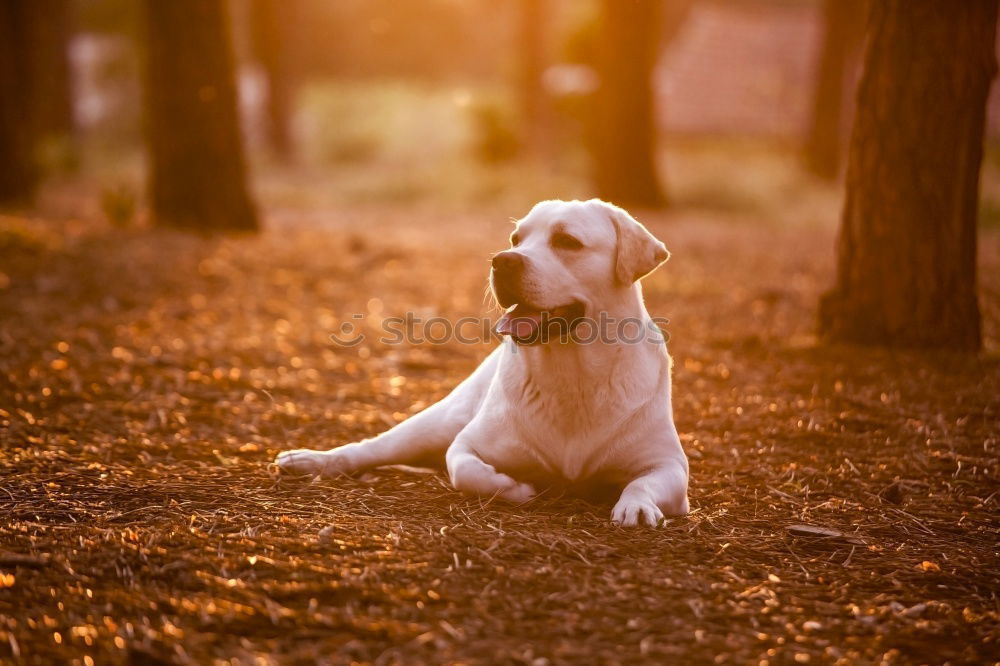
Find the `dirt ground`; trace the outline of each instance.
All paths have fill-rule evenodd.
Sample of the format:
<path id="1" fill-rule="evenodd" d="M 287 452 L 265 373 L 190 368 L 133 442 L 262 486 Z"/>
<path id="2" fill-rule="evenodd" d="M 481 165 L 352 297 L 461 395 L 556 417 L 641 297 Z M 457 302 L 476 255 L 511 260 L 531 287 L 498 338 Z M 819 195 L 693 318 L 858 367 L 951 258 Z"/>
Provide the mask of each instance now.
<path id="1" fill-rule="evenodd" d="M 268 464 L 284 448 L 335 446 L 379 432 L 443 396 L 486 355 L 490 344 L 383 344 L 373 339 L 381 316 L 483 316 L 487 255 L 503 245 L 514 210 L 358 205 L 305 214 L 271 211 L 268 230 L 257 237 L 207 238 L 164 232 L 116 230 L 94 223 L 0 217 L 0 661 L 22 663 L 485 663 L 994 663 L 1000 660 L 1000 458 L 1000 230 L 982 231 L 980 275 L 987 350 L 978 357 L 820 346 L 813 335 L 817 296 L 832 280 L 833 231 L 828 225 L 792 226 L 690 213 L 640 216 L 673 252 L 673 259 L 644 282 L 651 313 L 669 318 L 677 424 L 691 461 L 691 514 L 653 530 L 610 526 L 610 506 L 551 496 L 519 508 L 462 497 L 440 475 L 392 469 L 340 480 L 281 479 Z M 345 321 L 368 327 L 368 342 L 347 350 L 329 340 Z"/>

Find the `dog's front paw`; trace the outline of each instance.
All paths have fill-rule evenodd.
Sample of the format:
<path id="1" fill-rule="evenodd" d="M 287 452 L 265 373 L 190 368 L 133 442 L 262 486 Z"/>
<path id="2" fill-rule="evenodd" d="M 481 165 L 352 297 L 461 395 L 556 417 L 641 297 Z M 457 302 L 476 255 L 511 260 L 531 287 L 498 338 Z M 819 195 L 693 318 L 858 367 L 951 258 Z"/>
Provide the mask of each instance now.
<path id="1" fill-rule="evenodd" d="M 493 496 L 518 504 L 524 503 L 534 498 L 537 494 L 534 488 L 526 483 L 521 483 L 506 474 L 501 473 L 478 457 L 468 452 L 463 452 L 453 455 L 449 462 L 449 473 L 452 484 L 456 489 L 464 493 L 488 497 Z"/>
<path id="2" fill-rule="evenodd" d="M 501 492 L 499 496 L 508 501 L 517 504 L 527 503 L 538 494 L 531 484 L 515 482 L 512 478 L 513 484 Z"/>
<path id="3" fill-rule="evenodd" d="M 344 474 L 349 474 L 355 471 L 346 451 L 335 449 L 328 451 L 319 451 L 303 449 L 280 452 L 274 461 L 284 473 L 305 475 L 309 474 L 333 477 Z"/>
<path id="4" fill-rule="evenodd" d="M 662 512 L 652 501 L 647 499 L 622 497 L 614 507 L 612 513 L 612 522 L 624 526 L 632 526 L 641 525 L 658 526 L 665 516 Z"/>

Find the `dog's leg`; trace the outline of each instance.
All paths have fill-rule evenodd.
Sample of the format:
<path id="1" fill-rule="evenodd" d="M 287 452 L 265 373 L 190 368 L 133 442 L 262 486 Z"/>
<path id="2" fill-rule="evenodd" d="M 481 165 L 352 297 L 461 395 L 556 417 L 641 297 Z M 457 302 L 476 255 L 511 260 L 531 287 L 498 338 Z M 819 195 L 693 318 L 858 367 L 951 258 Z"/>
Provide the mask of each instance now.
<path id="1" fill-rule="evenodd" d="M 687 466 L 681 459 L 668 459 L 645 474 L 633 480 L 626 486 L 612 512 L 612 522 L 626 526 L 644 524 L 655 526 L 667 515 L 685 515 L 689 510 L 687 494 L 688 474 Z"/>
<path id="2" fill-rule="evenodd" d="M 470 422 L 477 411 L 493 377 L 500 357 L 495 350 L 471 375 L 442 400 L 376 437 L 325 451 L 301 449 L 281 452 L 275 460 L 283 471 L 301 474 L 319 474 L 330 477 L 347 474 L 382 465 L 416 463 L 435 457 L 440 459 L 457 434 Z"/>
<path id="3" fill-rule="evenodd" d="M 448 473 L 454 487 L 464 493 L 482 496 L 497 496 L 514 503 L 523 503 L 533 498 L 536 494 L 535 489 L 528 484 L 518 482 L 510 476 L 499 472 L 491 465 L 482 460 L 478 455 L 458 438 L 448 449 L 446 456 Z"/>

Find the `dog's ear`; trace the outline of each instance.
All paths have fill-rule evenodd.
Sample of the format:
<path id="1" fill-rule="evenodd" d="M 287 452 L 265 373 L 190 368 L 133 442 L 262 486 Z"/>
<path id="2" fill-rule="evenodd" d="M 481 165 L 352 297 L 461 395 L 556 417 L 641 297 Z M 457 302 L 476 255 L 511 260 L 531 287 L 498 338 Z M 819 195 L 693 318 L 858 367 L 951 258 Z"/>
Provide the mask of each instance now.
<path id="1" fill-rule="evenodd" d="M 615 270 L 616 282 L 622 286 L 630 285 L 652 271 L 669 258 L 670 254 L 663 243 L 653 236 L 646 228 L 623 209 L 614 205 L 601 202 L 608 212 L 615 230 L 616 240 Z"/>

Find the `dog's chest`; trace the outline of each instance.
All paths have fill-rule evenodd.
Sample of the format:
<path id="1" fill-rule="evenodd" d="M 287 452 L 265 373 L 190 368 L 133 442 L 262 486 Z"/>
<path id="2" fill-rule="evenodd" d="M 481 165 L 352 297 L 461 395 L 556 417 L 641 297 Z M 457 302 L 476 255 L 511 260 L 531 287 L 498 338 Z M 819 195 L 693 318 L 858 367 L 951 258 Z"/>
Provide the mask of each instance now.
<path id="1" fill-rule="evenodd" d="M 578 385 L 571 389 L 557 392 L 538 391 L 534 398 L 523 403 L 517 413 L 517 429 L 524 453 L 531 457 L 530 462 L 540 467 L 550 476 L 572 482 L 591 477 L 601 472 L 610 453 L 614 447 L 621 422 L 629 415 L 629 400 L 607 385 L 597 387 Z"/>
<path id="2" fill-rule="evenodd" d="M 643 353 L 641 348 L 614 350 L 615 355 L 598 358 L 569 359 L 561 363 L 547 363 L 525 357 L 508 368 L 501 368 L 500 410 L 508 426 L 509 440 L 492 443 L 485 457 L 499 469 L 517 470 L 525 478 L 538 473 L 556 482 L 572 483 L 616 473 L 631 465 L 631 450 L 650 414 L 656 412 L 657 395 L 664 391 L 664 401 L 669 402 L 669 372 L 665 372 L 665 355 Z"/>

